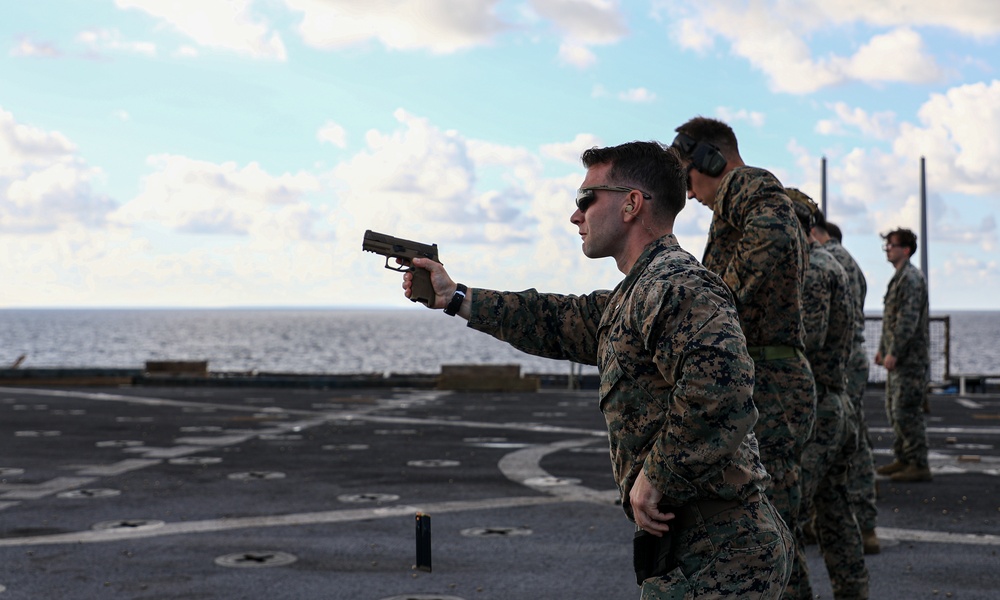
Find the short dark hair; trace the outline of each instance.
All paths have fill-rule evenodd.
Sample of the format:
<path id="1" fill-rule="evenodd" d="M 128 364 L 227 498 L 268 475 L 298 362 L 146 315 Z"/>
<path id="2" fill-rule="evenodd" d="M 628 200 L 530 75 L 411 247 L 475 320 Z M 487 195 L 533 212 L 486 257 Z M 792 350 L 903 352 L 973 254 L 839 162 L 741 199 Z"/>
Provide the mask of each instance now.
<path id="1" fill-rule="evenodd" d="M 825 227 L 828 234 L 842 244 L 843 238 L 842 232 L 839 226 L 832 222 L 827 221 Z"/>
<path id="2" fill-rule="evenodd" d="M 686 174 L 683 169 L 681 160 L 676 150 L 654 141 L 634 141 L 616 146 L 601 148 L 594 147 L 583 152 L 581 159 L 586 168 L 602 164 L 611 164 L 608 175 L 610 185 L 632 186 L 652 196 L 651 206 L 652 214 L 656 217 L 671 221 L 686 205 Z"/>
<path id="3" fill-rule="evenodd" d="M 718 148 L 725 154 L 739 154 L 738 143 L 734 130 L 727 124 L 719 120 L 700 116 L 696 116 L 674 130 L 679 133 L 684 133 L 697 141 L 710 143 Z"/>
<path id="4" fill-rule="evenodd" d="M 896 243 L 902 246 L 910 248 L 910 254 L 911 256 L 916 253 L 918 247 L 916 234 L 910 230 L 905 228 L 899 228 L 880 236 L 887 242 Z M 895 235 L 896 242 L 891 241 Z"/>

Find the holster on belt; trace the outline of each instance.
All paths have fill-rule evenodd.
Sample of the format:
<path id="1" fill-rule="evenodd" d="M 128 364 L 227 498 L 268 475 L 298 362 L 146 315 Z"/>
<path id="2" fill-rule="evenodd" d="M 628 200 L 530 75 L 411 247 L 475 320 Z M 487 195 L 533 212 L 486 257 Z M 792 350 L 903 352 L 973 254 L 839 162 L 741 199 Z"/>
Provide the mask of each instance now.
<path id="1" fill-rule="evenodd" d="M 743 500 L 702 499 L 694 500 L 680 507 L 658 506 L 659 512 L 675 514 L 675 518 L 668 522 L 669 530 L 659 538 L 637 527 L 633 540 L 633 562 L 638 586 L 651 577 L 663 576 L 678 567 L 676 542 L 683 531 L 694 526 L 701 520 L 708 519 L 724 512 L 742 506 Z M 760 496 L 756 493 L 747 498 L 747 502 L 760 501 Z"/>
<path id="2" fill-rule="evenodd" d="M 633 564 L 636 576 L 637 585 L 641 585 L 647 579 L 664 575 L 676 568 L 677 564 L 674 552 L 674 546 L 673 541 L 676 534 L 672 525 L 669 531 L 658 537 L 637 527 L 633 540 Z"/>

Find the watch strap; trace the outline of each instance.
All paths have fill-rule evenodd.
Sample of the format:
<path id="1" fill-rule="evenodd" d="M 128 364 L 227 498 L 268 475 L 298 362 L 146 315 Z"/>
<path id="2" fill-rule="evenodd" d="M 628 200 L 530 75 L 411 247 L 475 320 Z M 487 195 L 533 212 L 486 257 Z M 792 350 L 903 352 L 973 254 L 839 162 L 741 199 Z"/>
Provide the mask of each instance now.
<path id="1" fill-rule="evenodd" d="M 446 308 L 444 310 L 445 314 L 451 316 L 455 316 L 460 309 L 465 299 L 468 288 L 465 284 L 458 283 L 454 294 Z"/>

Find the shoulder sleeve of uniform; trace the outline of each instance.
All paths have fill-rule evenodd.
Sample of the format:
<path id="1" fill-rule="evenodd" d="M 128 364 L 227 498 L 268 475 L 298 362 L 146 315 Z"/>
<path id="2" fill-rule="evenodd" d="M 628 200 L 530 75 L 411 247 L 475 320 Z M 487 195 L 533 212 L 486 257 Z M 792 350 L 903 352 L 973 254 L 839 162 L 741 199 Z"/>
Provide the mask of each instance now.
<path id="1" fill-rule="evenodd" d="M 504 292 L 473 288 L 469 327 L 489 334 L 529 354 L 592 365 L 596 364 L 598 327 L 611 292 L 603 289 L 584 296 L 543 294 L 531 289 L 520 292 Z"/>

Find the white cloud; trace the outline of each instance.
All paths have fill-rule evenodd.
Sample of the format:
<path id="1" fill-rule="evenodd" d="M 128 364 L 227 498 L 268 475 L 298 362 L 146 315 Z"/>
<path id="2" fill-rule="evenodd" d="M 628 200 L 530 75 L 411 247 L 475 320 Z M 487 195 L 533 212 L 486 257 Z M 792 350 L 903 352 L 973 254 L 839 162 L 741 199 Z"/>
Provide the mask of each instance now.
<path id="1" fill-rule="evenodd" d="M 343 126 L 333 121 L 327 120 L 317 132 L 316 136 L 320 142 L 329 143 L 340 148 L 346 148 L 347 142 L 347 133 Z"/>
<path id="2" fill-rule="evenodd" d="M 740 121 L 746 122 L 755 127 L 762 127 L 765 123 L 766 117 L 763 113 L 756 111 L 750 111 L 746 109 L 740 109 L 736 110 L 726 107 L 718 107 L 715 112 L 717 117 L 724 122 L 731 124 Z"/>
<path id="3" fill-rule="evenodd" d="M 492 145 L 472 144 L 454 132 L 441 130 L 427 120 L 399 108 L 394 115 L 401 127 L 390 133 L 371 130 L 366 135 L 366 149 L 336 167 L 332 174 L 337 186 L 343 189 L 342 207 L 347 216 L 360 222 L 368 222 L 390 231 L 405 227 L 434 238 L 455 239 L 465 234 L 475 236 L 474 231 L 493 219 L 493 215 L 507 212 L 495 206 L 495 198 L 478 198 L 475 188 L 476 168 L 472 153 L 481 161 L 500 165 L 520 160 L 503 147 Z M 511 201 L 511 195 L 501 201 Z"/>
<path id="4" fill-rule="evenodd" d="M 560 45 L 558 56 L 560 60 L 564 63 L 583 69 L 596 64 L 597 59 L 595 54 L 584 45 L 569 43 L 564 43 Z"/>
<path id="5" fill-rule="evenodd" d="M 61 52 L 53 45 L 45 42 L 36 42 L 27 38 L 21 38 L 9 51 L 9 56 L 26 57 L 34 57 L 53 58 L 61 56 Z"/>
<path id="6" fill-rule="evenodd" d="M 134 42 L 122 40 L 122 34 L 117 30 L 100 29 L 102 30 L 86 30 L 79 33 L 75 39 L 88 47 L 91 52 L 98 55 L 106 51 L 134 53 L 152 57 L 157 54 L 156 44 L 149 42 Z"/>
<path id="7" fill-rule="evenodd" d="M 819 121 L 815 128 L 816 132 L 825 135 L 842 135 L 848 132 L 846 127 L 853 127 L 865 136 L 880 140 L 891 140 L 899 133 L 895 113 L 891 111 L 886 111 L 871 113 L 859 107 L 850 108 L 844 101 L 827 105 L 836 114 L 836 119 L 824 119 Z"/>
<path id="8" fill-rule="evenodd" d="M 582 168 L 580 157 L 585 150 L 595 147 L 600 147 L 604 145 L 601 139 L 591 134 L 586 134 L 580 133 L 570 142 L 546 144 L 539 149 L 542 156 L 556 159 L 578 167 Z"/>
<path id="9" fill-rule="evenodd" d="M 607 0 L 529 0 L 533 9 L 544 18 L 551 21 L 566 39 L 580 44 L 597 45 L 616 43 L 629 32 L 619 11 L 618 2 Z"/>
<path id="10" fill-rule="evenodd" d="M 923 83 L 942 80 L 945 73 L 928 51 L 922 38 L 913 28 L 921 25 L 952 28 L 962 32 L 973 30 L 980 36 L 1000 34 L 1000 11 L 985 8 L 991 0 L 967 0 L 947 5 L 893 1 L 877 6 L 856 0 L 825 2 L 812 0 L 791 4 L 781 0 L 767 0 L 748 4 L 739 0 L 720 0 L 710 3 L 689 1 L 673 9 L 677 16 L 673 21 L 671 36 L 683 48 L 703 53 L 714 46 L 715 38 L 725 39 L 733 53 L 744 58 L 767 75 L 775 91 L 798 94 L 811 93 L 822 88 L 853 80 L 874 84 L 885 82 Z M 873 35 L 853 53 L 815 57 L 808 43 L 811 34 L 830 27 L 831 22 L 842 26 L 857 25 L 890 29 Z M 973 26 L 978 11 L 988 11 L 982 22 Z M 894 5 L 894 9 L 885 10 L 887 5 Z"/>
<path id="11" fill-rule="evenodd" d="M 116 207 L 111 199 L 95 190 L 93 183 L 101 177 L 101 171 L 88 165 L 78 156 L 76 146 L 60 133 L 47 131 L 17 122 L 12 114 L 0 109 L 0 229 L 9 232 L 46 232 L 76 225 L 95 226 L 103 223 L 108 213 Z"/>
<path id="12" fill-rule="evenodd" d="M 897 154 L 911 161 L 926 156 L 928 176 L 939 189 L 971 194 L 1000 194 L 1000 174 L 995 167 L 1000 161 L 1000 101 L 1000 79 L 988 83 L 978 83 L 951 88 L 943 94 L 934 94 L 919 110 L 920 125 L 905 123 L 901 125 L 899 137 L 895 140 L 894 149 Z"/>
<path id="13" fill-rule="evenodd" d="M 256 58 L 266 58 L 280 60 L 286 60 L 286 49 L 279 34 L 271 29 L 266 21 L 252 14 L 250 0 L 173 0 L 169 2 L 158 0 L 114 0 L 120 9 L 138 9 L 162 20 L 203 47 L 224 49 Z"/>
<path id="14" fill-rule="evenodd" d="M 643 87 L 633 88 L 620 93 L 618 96 L 622 101 L 633 103 L 649 103 L 655 101 L 656 97 L 656 94 Z"/>
<path id="15" fill-rule="evenodd" d="M 877 2 L 868 2 L 864 0 L 811 0 L 799 3 L 807 11 L 814 14 L 811 20 L 813 24 L 817 18 L 820 22 L 847 23 L 860 22 L 882 27 L 914 26 L 941 27 L 953 30 L 961 34 L 985 37 L 997 35 L 1000 31 L 1000 13 L 994 0 L 951 0 L 946 3 L 929 0 L 881 0 Z"/>
<path id="16" fill-rule="evenodd" d="M 929 54 L 920 35 L 911 29 L 903 27 L 882 35 L 873 36 L 870 41 L 849 58 L 831 60 L 831 67 L 845 79 L 854 79 L 870 83 L 879 82 L 927 83 L 943 79 L 944 72 L 936 63 L 934 57 Z"/>
<path id="17" fill-rule="evenodd" d="M 199 56 L 199 52 L 195 47 L 188 45 L 181 45 L 173 54 L 174 56 L 184 58 L 194 58 Z"/>
<path id="18" fill-rule="evenodd" d="M 142 191 L 113 215 L 116 222 L 133 226 L 151 221 L 179 232 L 190 233 L 264 236 L 269 239 L 288 240 L 324 239 L 325 233 L 315 228 L 323 216 L 305 200 L 305 196 L 320 189 L 317 178 L 305 173 L 274 175 L 267 173 L 255 162 L 241 168 L 231 162 L 216 164 L 173 155 L 151 156 L 147 161 L 153 172 L 144 178 Z"/>
<path id="19" fill-rule="evenodd" d="M 304 41 L 310 46 L 327 49 L 351 46 L 375 40 L 392 49 L 403 50 L 425 49 L 435 53 L 449 53 L 489 43 L 493 36 L 507 27 L 493 10 L 498 0 L 369 0 L 362 2 L 351 0 L 283 0 L 288 8 L 303 15 L 298 30 Z"/>

